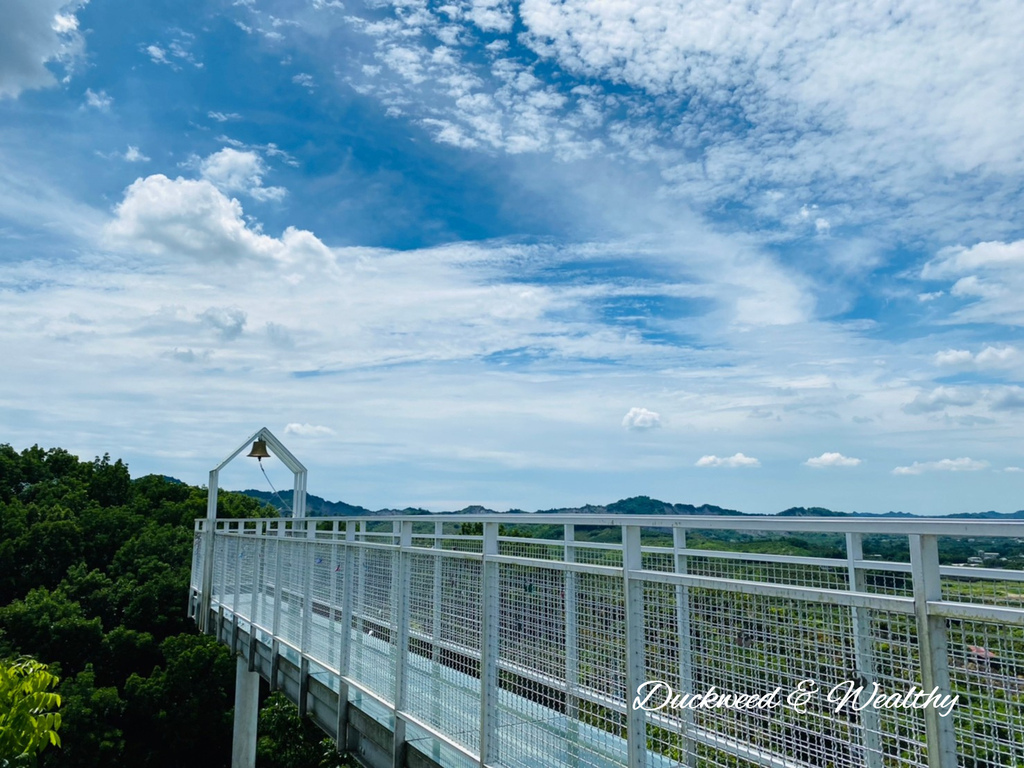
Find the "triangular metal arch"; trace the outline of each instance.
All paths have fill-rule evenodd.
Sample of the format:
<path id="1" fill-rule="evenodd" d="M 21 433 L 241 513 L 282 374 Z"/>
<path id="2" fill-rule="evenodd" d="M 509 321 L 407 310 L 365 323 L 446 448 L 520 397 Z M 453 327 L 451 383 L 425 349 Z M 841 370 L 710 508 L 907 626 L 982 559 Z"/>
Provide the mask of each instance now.
<path id="1" fill-rule="evenodd" d="M 264 440 L 270 453 L 281 460 L 294 474 L 294 486 L 292 510 L 292 518 L 304 518 L 306 510 L 306 489 L 307 471 L 305 467 L 268 428 L 262 427 L 244 441 L 225 459 L 210 472 L 207 515 L 208 520 L 215 520 L 218 490 L 218 481 L 219 471 L 237 457 L 256 440 Z"/>
<path id="2" fill-rule="evenodd" d="M 207 519 L 204 534 L 204 564 L 200 597 L 198 623 L 201 631 L 206 631 L 209 620 L 213 581 L 214 534 L 217 511 L 219 472 L 256 440 L 264 440 L 270 453 L 280 459 L 294 473 L 294 487 L 292 511 L 292 519 L 305 518 L 306 506 L 306 490 L 307 470 L 271 431 L 265 427 L 258 430 L 209 473 Z"/>

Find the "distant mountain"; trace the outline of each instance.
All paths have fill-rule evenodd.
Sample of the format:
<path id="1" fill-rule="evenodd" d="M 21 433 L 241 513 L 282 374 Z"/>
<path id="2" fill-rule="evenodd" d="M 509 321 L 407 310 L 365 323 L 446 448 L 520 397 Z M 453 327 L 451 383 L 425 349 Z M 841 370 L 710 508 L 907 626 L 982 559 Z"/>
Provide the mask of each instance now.
<path id="1" fill-rule="evenodd" d="M 430 514 L 428 510 L 417 508 L 408 508 L 400 510 L 388 509 L 373 511 L 360 506 L 352 505 L 342 502 L 332 502 L 316 495 L 307 493 L 306 500 L 307 516 L 314 517 L 359 516 L 407 515 Z M 249 489 L 238 492 L 257 499 L 273 507 L 286 516 L 290 515 L 290 509 L 293 493 L 291 489 L 280 492 L 280 499 L 271 492 Z M 286 506 L 282 505 L 281 500 L 285 502 Z"/>
<path id="2" fill-rule="evenodd" d="M 697 506 L 690 504 L 674 504 L 643 496 L 637 496 L 602 505 L 587 504 L 580 507 L 538 510 L 536 514 L 645 515 L 652 516 L 761 516 L 708 504 Z M 412 515 L 429 515 L 430 511 L 420 508 L 370 510 L 361 506 L 329 501 L 313 494 L 307 494 L 307 515 L 315 517 Z M 912 518 L 917 516 L 902 512 L 875 513 L 844 512 L 821 507 L 792 507 L 777 513 L 781 517 L 859 517 Z M 974 513 L 961 513 L 945 516 L 952 519 L 1024 520 L 1024 509 L 1013 513 L 1001 513 L 993 511 Z M 284 506 L 273 493 L 252 489 L 239 492 L 260 500 L 286 515 L 290 514 L 289 508 Z M 452 513 L 466 515 L 503 514 L 479 505 L 471 505 Z M 280 498 L 290 505 L 292 497 L 292 490 L 280 492 Z M 504 514 L 524 513 L 523 509 L 513 509 Z"/>

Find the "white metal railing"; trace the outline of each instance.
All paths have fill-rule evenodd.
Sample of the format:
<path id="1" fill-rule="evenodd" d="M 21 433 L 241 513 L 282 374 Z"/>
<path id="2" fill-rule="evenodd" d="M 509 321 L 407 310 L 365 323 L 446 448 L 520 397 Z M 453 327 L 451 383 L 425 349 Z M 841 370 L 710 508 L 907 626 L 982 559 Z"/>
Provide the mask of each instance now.
<path id="1" fill-rule="evenodd" d="M 406 739 L 406 726 L 431 736 L 467 762 L 493 766 L 772 766 L 990 768 L 1024 765 L 1024 572 L 996 567 L 939 566 L 940 538 L 1004 539 L 1024 538 L 1024 523 L 856 518 L 653 517 L 578 515 L 441 515 L 404 517 L 218 520 L 214 536 L 210 605 L 261 632 L 273 646 L 372 698 L 394 713 L 396 746 Z M 707 549 L 736 532 L 755 544 L 788 535 L 818 536 L 835 550 L 828 558 Z M 669 687 L 675 694 L 776 694 L 774 708 L 655 708 Z M 914 687 L 960 698 L 946 717 L 937 706 L 864 707 L 875 687 L 884 695 L 906 694 Z M 190 613 L 201 607 L 208 521 L 196 521 Z M 905 544 L 905 560 L 883 561 L 864 557 L 864 542 L 877 535 Z M 839 711 L 826 695 L 862 684 L 866 691 Z M 643 707 L 636 707 L 637 690 L 658 680 L 666 686 Z M 786 698 L 809 684 L 819 691 L 801 708 Z"/>

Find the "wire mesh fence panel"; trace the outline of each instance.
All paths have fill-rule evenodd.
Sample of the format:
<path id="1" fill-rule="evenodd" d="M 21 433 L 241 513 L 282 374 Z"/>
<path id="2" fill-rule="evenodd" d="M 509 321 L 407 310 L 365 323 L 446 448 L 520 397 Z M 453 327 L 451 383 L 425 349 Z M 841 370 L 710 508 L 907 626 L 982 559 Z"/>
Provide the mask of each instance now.
<path id="1" fill-rule="evenodd" d="M 278 636 L 295 647 L 300 647 L 305 589 L 304 577 L 310 563 L 305 540 L 285 536 L 278 543 L 280 550 L 280 588 L 279 605 L 275 608 L 279 616 Z"/>
<path id="2" fill-rule="evenodd" d="M 356 626 L 350 652 L 350 675 L 393 704 L 395 663 L 395 606 L 392 601 L 394 552 L 390 549 L 357 547 L 354 588 L 355 597 L 353 610 Z"/>
<path id="3" fill-rule="evenodd" d="M 192 590 L 197 591 L 202 588 L 202 578 L 204 563 L 204 537 L 211 534 L 205 534 L 197 528 L 193 535 L 192 563 L 190 583 Z"/>
<path id="4" fill-rule="evenodd" d="M 213 579 L 211 594 L 215 600 L 223 601 L 226 591 L 226 582 L 229 559 L 228 554 L 229 538 L 225 536 L 217 536 L 214 540 L 214 549 L 213 556 L 214 560 Z"/>
<path id="5" fill-rule="evenodd" d="M 332 545 L 326 541 L 317 541 L 309 546 L 312 560 L 308 577 L 310 603 L 305 620 L 308 624 L 302 649 L 314 659 L 334 666 L 335 605 L 333 584 L 337 570 L 340 566 L 336 561 Z"/>
<path id="6" fill-rule="evenodd" d="M 732 580 L 761 582 L 775 584 L 785 584 L 818 588 L 843 590 L 848 588 L 848 575 L 846 566 L 830 565 L 821 565 L 812 563 L 768 562 L 754 558 L 748 559 L 714 557 L 713 555 L 701 556 L 689 555 L 688 560 L 688 569 L 691 574 L 708 576 Z"/>
<path id="7" fill-rule="evenodd" d="M 238 597 L 234 605 L 235 613 L 248 621 L 252 621 L 254 604 L 253 597 L 256 591 L 260 540 L 254 536 L 248 535 L 237 539 L 238 553 L 238 582 L 237 593 Z"/>
<path id="8" fill-rule="evenodd" d="M 989 768 L 1024 765 L 1024 628 L 1016 628 L 1009 630 L 1003 625 L 989 622 L 949 620 L 947 624 L 949 642 L 951 691 L 960 698 L 953 712 L 958 750 L 963 768 Z"/>
<path id="9" fill-rule="evenodd" d="M 330 677 L 343 667 L 385 713 L 399 701 L 419 750 L 449 766 L 487 751 L 487 765 L 517 768 L 637 766 L 823 768 L 924 768 L 940 754 L 941 733 L 951 734 L 957 768 L 1024 768 L 1024 574 L 998 565 L 1006 549 L 991 537 L 946 537 L 944 553 L 977 551 L 980 562 L 922 566 L 922 536 L 843 534 L 842 520 L 828 534 L 746 530 L 742 541 L 722 536 L 720 550 L 708 549 L 710 537 L 673 535 L 667 522 L 651 521 L 633 538 L 625 574 L 621 527 L 572 524 L 572 530 L 530 521 L 505 526 L 484 554 L 485 527 L 493 538 L 496 523 L 408 521 L 401 528 L 390 520 L 370 519 L 356 523 L 320 522 L 315 529 L 289 521 L 225 522 L 215 534 L 193 534 L 192 591 L 202 588 L 207 535 L 212 535 L 212 607 L 248 620 L 302 651 Z M 925 707 L 911 703 L 928 678 L 938 680 L 952 704 L 938 726 Z M 818 554 L 791 554 L 784 548 L 805 546 Z M 643 698 L 642 717 L 630 709 Z M 414 722 L 445 735 L 440 740 Z M 758 551 L 728 551 L 741 545 Z"/>
<path id="10" fill-rule="evenodd" d="M 480 605 L 480 563 L 415 553 L 409 560 L 411 574 L 409 583 L 410 617 L 410 652 L 407 658 L 407 678 L 406 711 L 474 753 L 479 749 L 480 675 L 479 647 Z"/>

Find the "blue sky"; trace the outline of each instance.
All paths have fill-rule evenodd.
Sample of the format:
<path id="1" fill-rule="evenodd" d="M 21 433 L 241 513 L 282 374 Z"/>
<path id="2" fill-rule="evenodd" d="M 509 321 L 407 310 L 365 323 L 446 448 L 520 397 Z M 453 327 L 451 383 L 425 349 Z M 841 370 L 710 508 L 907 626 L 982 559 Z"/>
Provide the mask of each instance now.
<path id="1" fill-rule="evenodd" d="M 704 2 L 541 0 L 163 2 L 11 0 L 0 7 L 0 408 L 6 442 L 63 446 L 88 457 L 108 451 L 127 460 L 135 474 L 160 471 L 196 483 L 248 434 L 267 425 L 309 466 L 312 493 L 368 506 L 551 508 L 639 495 L 771 513 L 793 505 L 930 514 L 1024 508 L 1024 338 L 1024 223 L 1021 202 L 1024 183 L 1024 7 L 1018 2 Z M 223 478 L 227 487 L 265 487 L 256 467 L 236 462 Z"/>

